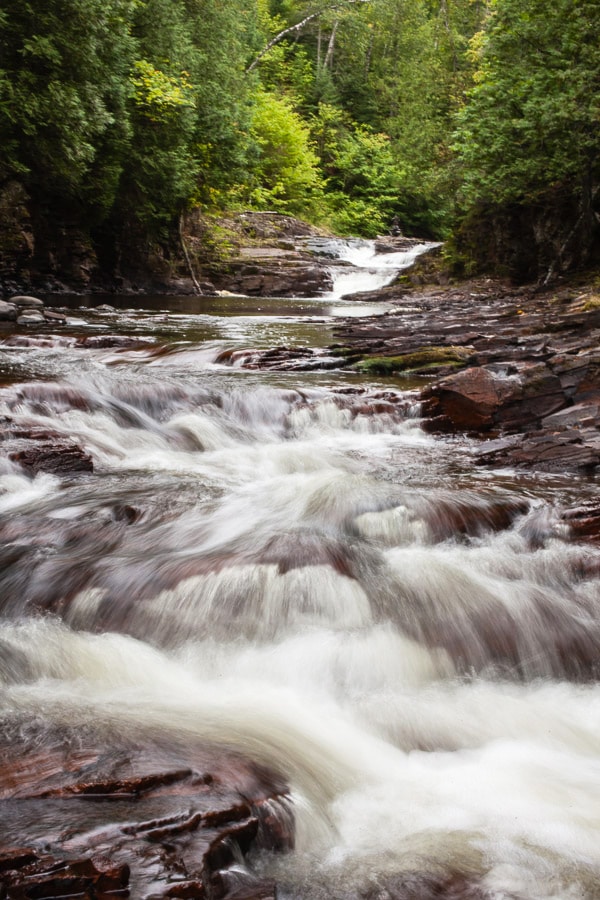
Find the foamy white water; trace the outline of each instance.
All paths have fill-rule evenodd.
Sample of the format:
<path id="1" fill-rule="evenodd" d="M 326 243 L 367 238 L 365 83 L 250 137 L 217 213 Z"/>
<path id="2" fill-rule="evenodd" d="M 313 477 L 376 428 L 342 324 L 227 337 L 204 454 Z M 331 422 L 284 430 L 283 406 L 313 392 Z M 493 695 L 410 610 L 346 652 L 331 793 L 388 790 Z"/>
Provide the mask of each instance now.
<path id="1" fill-rule="evenodd" d="M 597 484 L 472 471 L 470 446 L 436 441 L 421 431 L 406 396 L 382 410 L 351 376 L 269 377 L 214 365 L 227 337 L 220 332 L 212 345 L 193 341 L 162 356 L 73 346 L 2 349 L 16 365 L 35 365 L 43 381 L 26 378 L 0 388 L 0 412 L 20 430 L 43 429 L 79 443 L 94 458 L 94 476 L 29 475 L 10 462 L 0 472 L 1 555 L 0 692 L 2 723 L 43 743 L 58 732 L 99 732 L 117 745 L 121 736 L 216 742 L 275 768 L 290 782 L 298 842 L 292 855 L 254 860 L 256 866 L 275 874 L 282 898 L 419 897 L 405 885 L 433 875 L 457 873 L 494 900 L 595 900 L 600 894 L 600 695 L 597 679 L 600 638 L 600 552 L 569 541 L 559 509 Z M 165 357 L 177 365 L 154 365 Z"/>
<path id="2" fill-rule="evenodd" d="M 391 284 L 400 272 L 410 267 L 420 255 L 440 245 L 432 242 L 424 242 L 413 246 L 406 250 L 387 253 L 376 253 L 375 241 L 360 239 L 336 239 L 326 242 L 324 249 L 326 253 L 349 264 L 347 267 L 337 265 L 330 268 L 333 282 L 332 298 L 338 298 L 363 291 L 374 291 Z"/>

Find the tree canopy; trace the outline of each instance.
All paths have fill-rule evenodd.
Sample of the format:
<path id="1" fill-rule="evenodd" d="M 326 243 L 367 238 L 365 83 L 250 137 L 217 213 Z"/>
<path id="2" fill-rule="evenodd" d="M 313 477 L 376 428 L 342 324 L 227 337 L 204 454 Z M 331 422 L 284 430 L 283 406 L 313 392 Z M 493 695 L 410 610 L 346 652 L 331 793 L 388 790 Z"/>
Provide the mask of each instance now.
<path id="1" fill-rule="evenodd" d="M 600 84 L 600 8 L 594 0 L 559 0 L 550 6 L 541 0 L 253 0 L 24 0 L 0 11 L 0 190 L 16 182 L 24 189 L 35 230 L 57 216 L 102 244 L 168 242 L 187 209 L 222 210 L 238 206 L 290 212 L 327 225 L 340 232 L 372 235 L 385 231 L 396 216 L 405 232 L 441 238 L 478 210 L 535 203 L 552 188 L 577 196 L 592 241 L 599 150 Z"/>
<path id="2" fill-rule="evenodd" d="M 572 258 L 583 262 L 590 255 L 598 238 L 598 223 L 594 208 L 600 164 L 600 45 L 597 39 L 600 27 L 600 5 L 586 0 L 560 0 L 550 5 L 538 0 L 493 0 L 483 30 L 471 40 L 470 54 L 476 66 L 474 84 L 457 116 L 454 147 L 459 167 L 459 189 L 463 209 L 485 220 L 507 212 L 514 223 L 513 230 L 529 217 L 531 223 L 529 241 L 540 243 L 540 231 L 555 232 L 554 248 L 543 252 L 555 255 L 544 263 L 553 271 L 568 250 Z M 565 228 L 559 228 L 561 216 L 566 219 Z"/>

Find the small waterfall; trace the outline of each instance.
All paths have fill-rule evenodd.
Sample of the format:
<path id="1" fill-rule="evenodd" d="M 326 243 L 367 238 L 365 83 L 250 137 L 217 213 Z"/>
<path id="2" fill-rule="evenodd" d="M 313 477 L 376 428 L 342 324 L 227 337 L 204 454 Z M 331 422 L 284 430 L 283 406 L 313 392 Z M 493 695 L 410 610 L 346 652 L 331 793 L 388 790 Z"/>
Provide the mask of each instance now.
<path id="1" fill-rule="evenodd" d="M 419 256 L 441 245 L 433 242 L 414 243 L 406 249 L 387 252 L 377 252 L 375 240 L 351 238 L 346 239 L 337 238 L 320 240 L 314 239 L 309 242 L 309 247 L 315 254 L 337 260 L 340 264 L 331 266 L 330 271 L 333 281 L 333 288 L 330 297 L 335 299 L 361 292 L 376 291 L 392 283 L 400 272 L 410 267 Z"/>

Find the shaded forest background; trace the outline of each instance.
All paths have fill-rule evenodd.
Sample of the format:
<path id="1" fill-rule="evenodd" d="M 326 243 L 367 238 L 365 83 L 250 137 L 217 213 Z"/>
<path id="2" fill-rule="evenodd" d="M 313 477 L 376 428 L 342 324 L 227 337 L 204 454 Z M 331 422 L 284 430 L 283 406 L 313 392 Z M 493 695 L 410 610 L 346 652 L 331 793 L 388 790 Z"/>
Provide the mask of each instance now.
<path id="1" fill-rule="evenodd" d="M 182 224 L 201 213 L 207 257 L 220 253 L 225 242 L 217 224 L 220 213 L 246 209 L 286 212 L 342 234 L 372 236 L 387 231 L 395 216 L 404 233 L 448 241 L 447 253 L 454 268 L 467 273 L 485 268 L 520 280 L 545 278 L 593 260 L 597 250 L 600 126 L 600 5 L 595 0 L 372 0 L 21 0 L 0 11 L 0 271 L 4 278 L 105 278 L 180 256 Z"/>

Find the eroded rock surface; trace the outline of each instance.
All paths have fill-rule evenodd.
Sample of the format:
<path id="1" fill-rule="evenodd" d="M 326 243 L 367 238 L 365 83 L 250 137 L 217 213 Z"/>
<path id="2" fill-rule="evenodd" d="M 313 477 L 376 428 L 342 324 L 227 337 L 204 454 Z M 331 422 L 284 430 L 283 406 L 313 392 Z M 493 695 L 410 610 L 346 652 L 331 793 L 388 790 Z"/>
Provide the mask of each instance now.
<path id="1" fill-rule="evenodd" d="M 523 288 L 516 290 L 485 279 L 458 287 L 415 292 L 396 287 L 385 290 L 385 299 L 397 305 L 389 314 L 360 321 L 348 321 L 335 331 L 339 342 L 333 350 L 349 364 L 364 368 L 388 361 L 388 372 L 438 378 L 422 390 L 424 427 L 432 433 L 462 432 L 488 438 L 478 455 L 481 463 L 509 465 L 552 471 L 596 472 L 600 462 L 600 306 L 589 292 L 578 296 L 575 290 L 539 293 Z M 410 358 L 416 361 L 412 369 L 403 364 Z M 459 345 L 462 354 L 449 355 Z M 403 363 L 394 369 L 394 359 Z"/>
<path id="2" fill-rule="evenodd" d="M 67 476 L 84 473 L 88 474 L 93 472 L 93 461 L 91 455 L 83 447 L 64 435 L 55 431 L 35 426 L 26 429 L 14 425 L 11 419 L 7 417 L 0 424 L 0 442 L 7 457 L 29 475 L 35 475 L 41 471 L 61 476 Z"/>
<path id="3" fill-rule="evenodd" d="M 175 740 L 167 749 L 146 738 L 143 748 L 124 741 L 122 747 L 76 740 L 72 735 L 51 741 L 45 738 L 40 749 L 34 741 L 1 746 L 0 785 L 3 813 L 0 825 L 0 896 L 9 900 L 58 897 L 235 898 L 262 900 L 274 897 L 274 885 L 237 869 L 235 880 L 227 870 L 252 849 L 287 850 L 293 846 L 293 821 L 284 784 L 276 775 L 220 748 L 179 746 Z"/>

